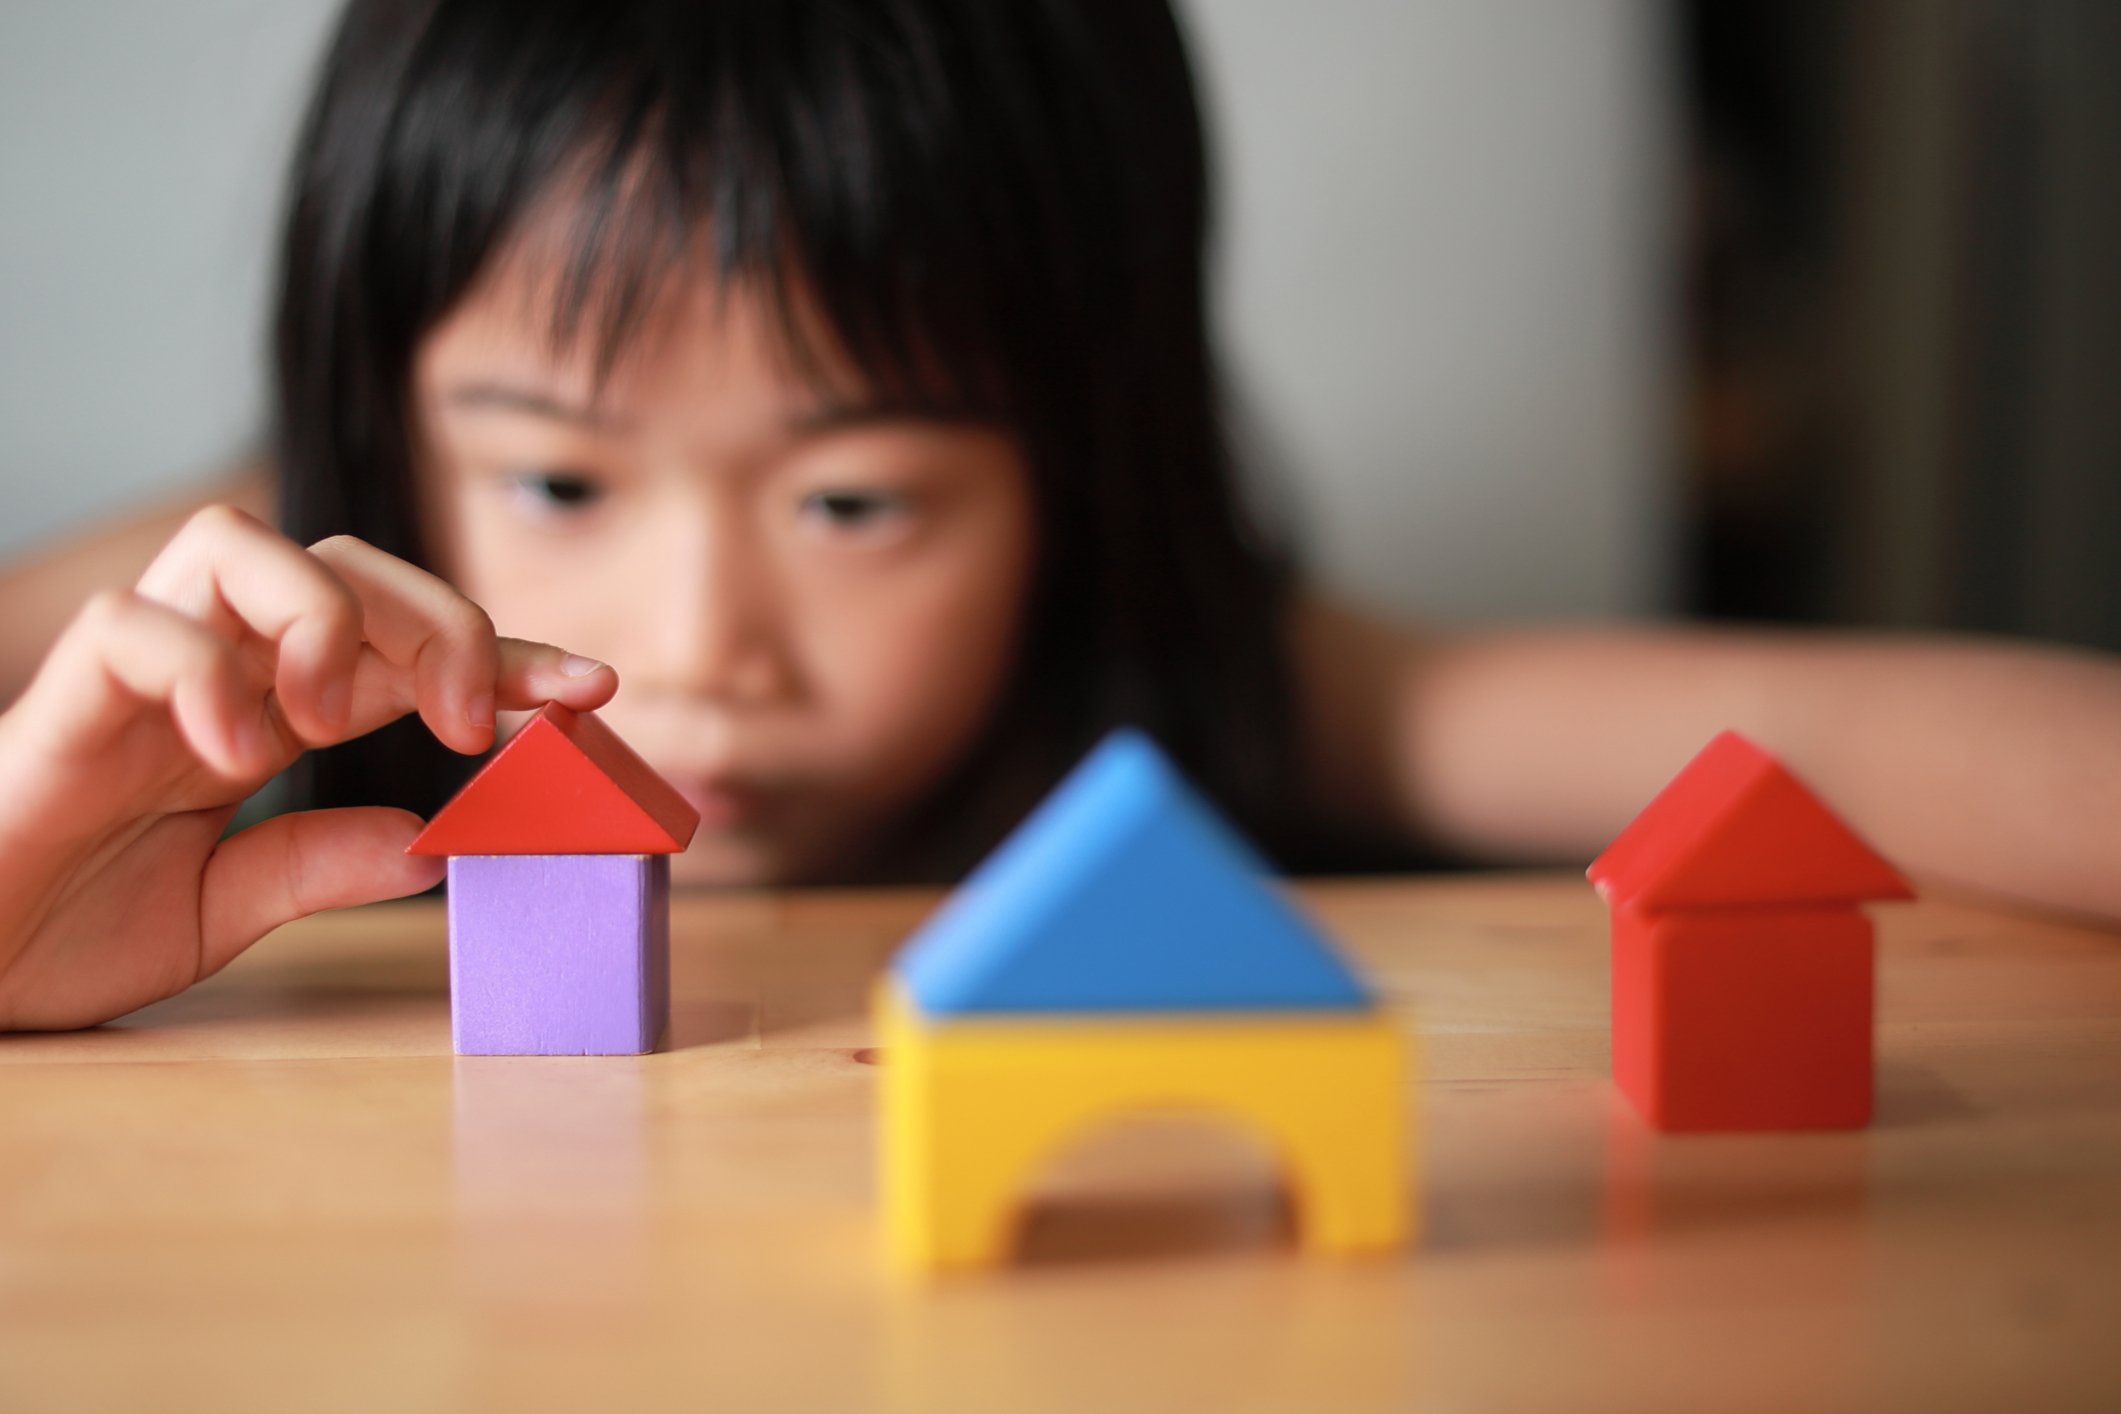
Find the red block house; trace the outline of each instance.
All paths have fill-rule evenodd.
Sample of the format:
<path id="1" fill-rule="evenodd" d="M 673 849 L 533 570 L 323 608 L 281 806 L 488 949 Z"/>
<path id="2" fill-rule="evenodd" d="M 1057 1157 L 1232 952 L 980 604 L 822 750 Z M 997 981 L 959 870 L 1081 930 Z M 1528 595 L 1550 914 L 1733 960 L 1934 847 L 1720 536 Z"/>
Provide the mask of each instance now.
<path id="1" fill-rule="evenodd" d="M 1592 865 L 1588 875 L 1612 910 L 1612 1066 L 1615 1082 L 1649 1123 L 1665 1130 L 1766 1130 L 1861 1127 L 1871 1118 L 1875 946 L 1863 902 L 1914 896 L 1900 876 L 1777 761 L 1733 732 L 1712 740 Z"/>
<path id="2" fill-rule="evenodd" d="M 449 856 L 450 979 L 455 1050 L 466 1055 L 601 1055 L 646 1053 L 656 1047 L 669 1011 L 669 857 L 688 845 L 699 819 L 691 806 L 595 716 L 548 703 L 481 770 L 408 847 L 411 853 Z"/>

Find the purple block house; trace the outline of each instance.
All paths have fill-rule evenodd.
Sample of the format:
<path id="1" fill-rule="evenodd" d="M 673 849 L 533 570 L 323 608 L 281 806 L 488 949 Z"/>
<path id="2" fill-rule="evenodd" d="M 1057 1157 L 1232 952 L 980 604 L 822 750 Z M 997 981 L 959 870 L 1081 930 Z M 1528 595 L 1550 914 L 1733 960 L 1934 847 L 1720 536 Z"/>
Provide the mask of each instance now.
<path id="1" fill-rule="evenodd" d="M 455 1051 L 467 1055 L 637 1054 L 654 1050 L 666 1026 L 669 1007 L 669 855 L 685 849 L 698 822 L 695 810 L 594 716 L 548 704 L 428 825 L 408 852 L 448 856 L 451 995 Z"/>

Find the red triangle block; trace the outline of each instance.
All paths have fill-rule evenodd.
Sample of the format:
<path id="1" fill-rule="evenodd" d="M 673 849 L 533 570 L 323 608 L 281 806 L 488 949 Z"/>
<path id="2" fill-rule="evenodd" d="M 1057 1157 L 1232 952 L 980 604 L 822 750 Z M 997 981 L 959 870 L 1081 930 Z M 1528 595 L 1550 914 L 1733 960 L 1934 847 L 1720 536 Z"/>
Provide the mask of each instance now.
<path id="1" fill-rule="evenodd" d="M 406 850 L 415 855 L 666 854 L 684 851 L 698 823 L 698 812 L 593 713 L 580 714 L 557 704 L 546 704 L 430 822 Z"/>
<path id="2" fill-rule="evenodd" d="M 1711 741 L 1621 834 L 1587 871 L 1598 892 L 1611 903 L 1649 911 L 1744 906 L 1847 903 L 1914 896 L 1904 880 L 1779 762 L 1734 732 L 1724 732 Z"/>

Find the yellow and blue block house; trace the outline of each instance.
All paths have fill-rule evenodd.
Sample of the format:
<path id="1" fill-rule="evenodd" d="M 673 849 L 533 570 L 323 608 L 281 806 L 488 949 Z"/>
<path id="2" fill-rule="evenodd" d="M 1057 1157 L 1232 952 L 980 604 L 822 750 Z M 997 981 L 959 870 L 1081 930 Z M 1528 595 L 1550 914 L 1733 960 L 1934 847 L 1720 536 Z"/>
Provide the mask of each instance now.
<path id="1" fill-rule="evenodd" d="M 884 1049 L 882 1130 L 886 1233 L 896 1258 L 915 1269 L 982 1266 L 1008 1256 L 1024 1192 L 1043 1163 L 1099 1124 L 1146 1110 L 1208 1111 L 1249 1127 L 1272 1146 L 1290 1186 L 1303 1245 L 1320 1253 L 1353 1254 L 1394 1249 L 1408 1238 L 1407 1057 L 1400 1031 L 1353 971 L 1271 881 L 1266 867 L 1139 732 L 1109 737 L 961 887 L 903 949 L 877 995 L 878 1028 Z"/>

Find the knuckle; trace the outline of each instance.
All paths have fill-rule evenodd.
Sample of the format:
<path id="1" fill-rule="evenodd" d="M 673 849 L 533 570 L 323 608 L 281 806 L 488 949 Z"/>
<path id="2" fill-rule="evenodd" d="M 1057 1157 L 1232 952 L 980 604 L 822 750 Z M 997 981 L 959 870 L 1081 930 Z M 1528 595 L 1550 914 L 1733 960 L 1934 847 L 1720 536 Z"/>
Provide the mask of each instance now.
<path id="1" fill-rule="evenodd" d="M 199 509 L 187 520 L 183 533 L 198 537 L 219 538 L 259 528 L 259 523 L 245 511 L 225 503 L 214 503 Z"/>
<path id="2" fill-rule="evenodd" d="M 496 635 L 495 625 L 489 614 L 477 604 L 461 597 L 456 597 L 447 611 L 447 628 L 451 636 L 465 642 L 484 644 L 494 642 Z"/>
<path id="3" fill-rule="evenodd" d="M 309 553 L 328 558 L 367 548 L 366 543 L 357 537 L 350 534 L 341 533 L 326 537 L 315 542 L 308 547 Z"/>
<path id="4" fill-rule="evenodd" d="M 289 827 L 282 833 L 280 870 L 289 910 L 297 917 L 306 916 L 315 910 L 310 901 L 311 891 L 308 865 L 309 852 L 302 847 L 302 837 L 312 827 L 312 820 L 306 813 L 290 817 Z"/>
<path id="5" fill-rule="evenodd" d="M 362 607 L 358 595 L 340 578 L 321 565 L 316 565 L 317 573 L 307 578 L 310 590 L 308 610 L 334 632 L 346 632 L 358 627 L 362 620 Z"/>
<path id="6" fill-rule="evenodd" d="M 334 583 L 334 591 L 330 597 L 330 606 L 326 613 L 326 619 L 332 632 L 342 636 L 357 636 L 361 633 L 365 617 L 363 606 L 357 596 L 341 584 Z"/>
<path id="7" fill-rule="evenodd" d="M 93 631 L 106 630 L 129 616 L 137 601 L 135 594 L 129 590 L 114 588 L 104 588 L 95 592 L 84 602 L 75 619 L 77 627 Z"/>

